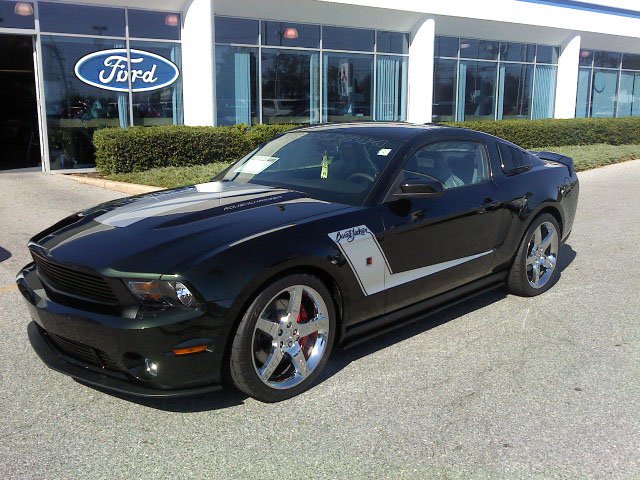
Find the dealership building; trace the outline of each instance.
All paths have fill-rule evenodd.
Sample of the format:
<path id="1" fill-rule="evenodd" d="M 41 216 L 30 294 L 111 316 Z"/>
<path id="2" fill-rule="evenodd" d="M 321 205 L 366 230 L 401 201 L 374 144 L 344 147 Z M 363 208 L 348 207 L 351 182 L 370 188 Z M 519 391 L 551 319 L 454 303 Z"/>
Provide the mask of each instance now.
<path id="1" fill-rule="evenodd" d="M 481 120 L 640 116 L 640 6 L 636 0 L 447 0 L 185 0 L 14 1 L 0 0 L 0 170 L 37 166 L 50 171 L 93 167 L 92 134 L 97 128 L 166 125 L 220 125 L 268 123 L 314 123 L 357 121 L 407 121 L 416 123 Z"/>

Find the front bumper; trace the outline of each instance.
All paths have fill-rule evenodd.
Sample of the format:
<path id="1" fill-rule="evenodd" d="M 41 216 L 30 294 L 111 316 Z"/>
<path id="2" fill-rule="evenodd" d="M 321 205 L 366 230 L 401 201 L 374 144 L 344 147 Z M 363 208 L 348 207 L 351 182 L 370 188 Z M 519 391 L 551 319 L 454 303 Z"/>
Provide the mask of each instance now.
<path id="1" fill-rule="evenodd" d="M 84 310 L 52 301 L 48 296 L 38 276 L 34 264 L 29 264 L 18 274 L 17 283 L 33 320 L 28 327 L 28 335 L 32 347 L 47 366 L 82 382 L 117 392 L 146 397 L 167 397 L 199 394 L 220 389 L 223 355 L 229 332 L 229 324 L 223 314 L 217 315 L 210 312 L 215 309 L 201 307 L 194 311 L 165 312 L 153 318 L 138 319 L 126 318 Z M 171 350 L 194 343 L 209 344 L 207 351 L 177 357 Z"/>

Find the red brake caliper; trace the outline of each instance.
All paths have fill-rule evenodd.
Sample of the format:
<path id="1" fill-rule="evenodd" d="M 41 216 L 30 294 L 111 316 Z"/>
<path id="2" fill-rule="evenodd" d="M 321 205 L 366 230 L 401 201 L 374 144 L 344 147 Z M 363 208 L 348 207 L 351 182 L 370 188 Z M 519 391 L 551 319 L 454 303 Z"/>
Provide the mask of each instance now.
<path id="1" fill-rule="evenodd" d="M 299 341 L 300 346 L 307 360 L 309 356 L 306 348 L 307 344 L 310 339 L 314 339 L 317 334 L 315 331 L 314 333 L 305 337 L 300 338 Z M 304 323 L 308 322 L 309 316 L 307 311 L 303 304 L 301 305 L 298 317 L 297 319 L 297 323 Z"/>

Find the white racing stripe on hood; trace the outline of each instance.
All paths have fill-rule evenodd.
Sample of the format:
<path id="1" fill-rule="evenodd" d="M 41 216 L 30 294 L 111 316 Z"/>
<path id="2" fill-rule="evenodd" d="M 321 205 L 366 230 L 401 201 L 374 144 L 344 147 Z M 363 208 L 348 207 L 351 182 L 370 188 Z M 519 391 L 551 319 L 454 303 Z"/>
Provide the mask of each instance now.
<path id="1" fill-rule="evenodd" d="M 239 196 L 238 202 L 261 197 L 269 196 L 282 192 L 275 189 L 258 185 L 252 185 L 232 183 L 213 182 L 197 185 L 186 191 L 169 192 L 164 195 L 170 198 L 163 199 L 162 192 L 144 198 L 116 208 L 96 218 L 96 222 L 115 227 L 125 227 L 149 217 L 169 215 L 175 213 L 186 213 L 200 210 L 204 202 L 212 203 L 211 208 L 219 207 L 222 203 L 222 199 Z"/>
<path id="2" fill-rule="evenodd" d="M 393 273 L 386 257 L 373 233 L 364 225 L 358 226 L 328 234 L 331 240 L 335 242 L 347 260 L 365 295 L 371 295 L 445 270 L 493 253 L 493 250 L 432 265 L 397 273 Z M 368 265 L 367 259 L 372 258 L 372 263 Z"/>

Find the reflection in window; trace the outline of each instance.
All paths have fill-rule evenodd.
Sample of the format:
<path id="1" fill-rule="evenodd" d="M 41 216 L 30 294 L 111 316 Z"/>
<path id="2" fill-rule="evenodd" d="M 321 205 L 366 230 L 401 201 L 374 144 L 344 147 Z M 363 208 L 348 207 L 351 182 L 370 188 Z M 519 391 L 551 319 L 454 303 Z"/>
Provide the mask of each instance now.
<path id="1" fill-rule="evenodd" d="M 45 2 L 39 2 L 39 19 L 41 32 L 52 32 L 82 34 L 101 36 L 112 36 L 125 37 L 125 13 L 124 9 L 65 4 Z"/>
<path id="2" fill-rule="evenodd" d="M 215 39 L 216 43 L 229 43 L 253 45 L 257 45 L 259 34 L 259 22 L 256 20 L 243 19 L 215 16 Z"/>
<path id="3" fill-rule="evenodd" d="M 618 72 L 609 70 L 594 70 L 592 83 L 591 114 L 592 117 L 613 117 L 615 112 Z"/>
<path id="4" fill-rule="evenodd" d="M 318 123 L 319 119 L 319 54 L 314 52 L 298 52 L 263 49 L 262 54 L 262 115 L 263 123 Z"/>
<path id="5" fill-rule="evenodd" d="M 500 76 L 498 90 L 498 120 L 503 119 L 528 119 L 530 114 L 533 74 L 533 66 L 526 64 L 501 64 L 500 69 Z"/>
<path id="6" fill-rule="evenodd" d="M 504 61 L 527 62 L 533 62 L 535 55 L 535 45 L 509 42 L 503 42 L 501 45 L 501 60 Z"/>
<path id="7" fill-rule="evenodd" d="M 407 33 L 379 31 L 377 31 L 377 51 L 381 53 L 408 54 L 409 36 Z"/>
<path id="8" fill-rule="evenodd" d="M 372 112 L 373 57 L 374 56 L 346 54 L 324 54 L 324 63 L 323 88 L 325 98 L 324 105 L 324 118 L 329 122 L 353 120 L 355 116 L 359 120 L 369 120 L 373 119 Z"/>
<path id="9" fill-rule="evenodd" d="M 434 55 L 437 57 L 450 57 L 454 58 L 458 56 L 458 51 L 459 41 L 458 37 L 453 37 L 437 36 L 435 42 L 435 46 Z"/>
<path id="10" fill-rule="evenodd" d="M 272 22 L 266 21 L 262 23 L 262 43 L 265 45 L 310 48 L 319 48 L 320 40 L 320 26 L 308 24 L 300 24 L 288 22 Z"/>
<path id="11" fill-rule="evenodd" d="M 34 29 L 34 7 L 32 2 L 26 2 L 0 1 L 0 28 L 11 28 Z"/>
<path id="12" fill-rule="evenodd" d="M 558 64 L 559 48 L 557 47 L 549 46 L 545 45 L 538 45 L 536 51 L 536 63 L 554 64 Z"/>
<path id="13" fill-rule="evenodd" d="M 620 80 L 620 90 L 618 96 L 618 108 L 617 115 L 618 117 L 629 116 L 640 116 L 640 72 L 622 72 Z"/>
<path id="14" fill-rule="evenodd" d="M 338 50 L 363 51 L 370 52 L 374 50 L 374 44 L 375 32 L 372 30 L 325 26 L 322 33 L 323 39 L 323 49 Z"/>
<path id="15" fill-rule="evenodd" d="M 457 60 L 435 59 L 434 72 L 434 87 L 433 112 L 432 114 L 434 122 L 451 121 L 455 121 L 455 94 L 456 82 Z"/>
<path id="16" fill-rule="evenodd" d="M 377 57 L 376 70 L 377 79 L 376 86 L 376 120 L 383 121 L 402 121 L 406 120 L 407 65 L 407 61 L 406 57 L 385 56 L 380 55 Z"/>
<path id="17" fill-rule="evenodd" d="M 133 37 L 150 38 L 176 40 L 180 40 L 180 30 L 181 28 L 180 15 L 176 13 L 164 12 L 156 12 L 150 11 L 129 9 L 127 13 L 128 17 L 129 35 Z"/>
<path id="18" fill-rule="evenodd" d="M 461 61 L 459 67 L 458 96 L 458 106 L 457 121 L 486 120 L 494 119 L 495 101 L 496 73 L 497 67 L 496 63 L 472 61 Z"/>
<path id="19" fill-rule="evenodd" d="M 258 123 L 257 98 L 258 74 L 257 62 L 258 48 L 222 46 L 216 46 L 216 97 L 217 125 L 245 124 L 249 125 Z"/>
<path id="20" fill-rule="evenodd" d="M 498 60 L 499 42 L 462 38 L 460 41 L 460 58 Z"/>
<path id="21" fill-rule="evenodd" d="M 133 92 L 132 100 L 133 108 L 133 124 L 137 126 L 146 126 L 182 124 L 182 81 L 180 75 L 175 82 L 163 88 L 144 92 Z M 180 44 L 161 42 L 130 41 L 131 49 L 141 50 L 156 54 L 170 61 L 181 69 L 180 58 Z"/>
<path id="22" fill-rule="evenodd" d="M 48 36 L 42 36 L 43 69 L 50 163 L 52 169 L 90 167 L 94 165 L 94 150 L 92 142 L 93 133 L 97 128 L 110 127 L 128 127 L 128 94 L 96 88 L 81 81 L 74 74 L 74 65 L 81 58 L 91 52 L 112 48 L 124 48 L 124 41 L 81 38 L 67 38 Z"/>

